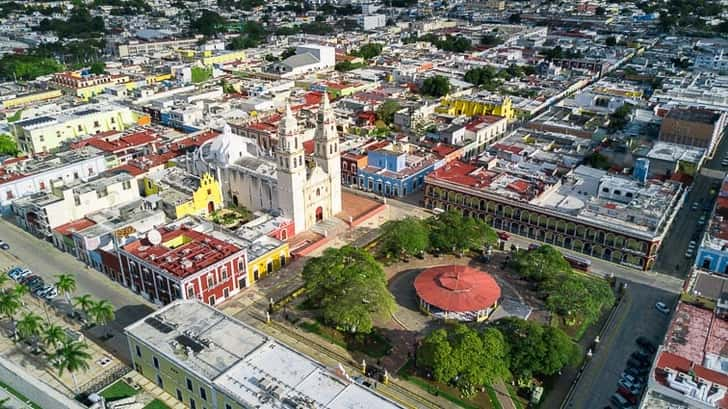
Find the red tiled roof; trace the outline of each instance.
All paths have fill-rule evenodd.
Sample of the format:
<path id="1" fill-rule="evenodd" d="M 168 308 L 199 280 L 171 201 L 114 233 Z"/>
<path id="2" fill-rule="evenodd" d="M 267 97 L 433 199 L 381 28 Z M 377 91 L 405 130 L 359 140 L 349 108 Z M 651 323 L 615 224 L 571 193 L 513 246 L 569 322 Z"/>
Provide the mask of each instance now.
<path id="1" fill-rule="evenodd" d="M 529 187 L 529 184 L 525 181 L 521 180 L 517 180 L 508 184 L 507 187 L 508 188 L 515 191 L 519 193 L 523 193 L 527 191 Z"/>
<path id="2" fill-rule="evenodd" d="M 663 351 L 660 355 L 656 367 L 659 368 L 669 368 L 677 370 L 681 372 L 688 373 L 694 365 L 690 360 L 685 358 L 666 351 Z"/>
<path id="3" fill-rule="evenodd" d="M 518 154 L 522 152 L 523 148 L 515 146 L 507 145 L 499 143 L 492 145 L 493 149 L 509 152 L 514 154 Z"/>
<path id="4" fill-rule="evenodd" d="M 489 274 L 479 271 L 467 266 L 460 266 L 450 265 L 430 268 L 422 272 L 415 278 L 414 285 L 418 296 L 427 303 L 446 311 L 459 312 L 472 312 L 484 310 L 493 306 L 499 299 L 501 295 L 501 290 L 493 277 Z"/>
<path id="5" fill-rule="evenodd" d="M 96 224 L 94 221 L 85 218 L 76 220 L 59 226 L 52 230 L 58 233 L 65 236 L 77 231 L 80 231 Z"/>
<path id="6" fill-rule="evenodd" d="M 437 155 L 442 158 L 448 155 L 449 154 L 454 152 L 459 149 L 458 147 L 450 145 L 438 143 L 439 144 L 437 144 L 431 148 L 431 151 Z"/>
<path id="7" fill-rule="evenodd" d="M 239 247 L 200 232 L 183 227 L 170 231 L 162 230 L 162 243 L 154 246 L 145 238 L 126 245 L 123 250 L 175 276 L 182 278 L 192 275 L 240 251 Z M 165 247 L 165 243 L 184 235 L 189 241 L 174 248 Z"/>
<path id="8" fill-rule="evenodd" d="M 313 153 L 315 149 L 315 141 L 313 140 L 310 140 L 303 142 L 303 146 L 305 154 L 308 155 L 314 154 Z"/>

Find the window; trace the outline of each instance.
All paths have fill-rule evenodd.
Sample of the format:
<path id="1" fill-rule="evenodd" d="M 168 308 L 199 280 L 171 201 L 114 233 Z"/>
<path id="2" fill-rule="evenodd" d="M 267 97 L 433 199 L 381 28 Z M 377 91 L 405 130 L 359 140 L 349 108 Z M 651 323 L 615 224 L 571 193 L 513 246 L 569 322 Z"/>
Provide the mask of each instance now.
<path id="1" fill-rule="evenodd" d="M 136 345 L 135 348 L 137 357 L 141 357 L 142 355 L 141 356 L 141 351 L 138 345 Z"/>
<path id="2" fill-rule="evenodd" d="M 176 394 L 178 402 L 179 401 L 183 401 L 183 399 L 181 391 L 178 389 L 176 389 Z"/>
<path id="3" fill-rule="evenodd" d="M 214 306 L 215 304 L 215 296 L 213 295 L 209 297 L 208 301 L 209 305 Z"/>
<path id="4" fill-rule="evenodd" d="M 99 127 L 100 125 L 98 121 L 94 121 L 94 127 Z"/>
<path id="5" fill-rule="evenodd" d="M 196 407 L 196 403 L 194 399 L 192 398 L 190 398 L 190 408 L 193 409 L 197 409 Z"/>
<path id="6" fill-rule="evenodd" d="M 80 132 L 82 132 L 83 128 L 82 129 L 82 125 L 78 125 L 77 130 Z"/>
<path id="7" fill-rule="evenodd" d="M 232 409 L 231 405 L 226 403 L 225 405 L 225 409 Z"/>
<path id="8" fill-rule="evenodd" d="M 79 196 L 74 196 L 74 202 L 76 206 L 80 206 L 81 203 L 80 198 Z"/>
<path id="9" fill-rule="evenodd" d="M 200 387 L 200 396 L 203 400 L 207 400 L 206 395 L 206 390 L 202 387 Z"/>
<path id="10" fill-rule="evenodd" d="M 207 280 L 207 284 L 208 288 L 212 288 L 213 286 L 213 275 L 208 275 Z"/>
<path id="11" fill-rule="evenodd" d="M 163 388 L 163 381 L 159 374 L 158 373 L 156 377 L 157 379 L 157 385 L 161 388 Z"/>
<path id="12" fill-rule="evenodd" d="M 79 175 L 78 172 L 74 172 L 74 179 L 77 179 L 75 180 L 79 179 Z"/>
<path id="13" fill-rule="evenodd" d="M 191 391 L 193 390 L 192 383 L 190 379 L 188 378 L 186 378 L 186 385 L 188 390 Z"/>
<path id="14" fill-rule="evenodd" d="M 9 190 L 6 193 L 6 198 L 9 199 L 13 199 L 14 197 L 13 192 Z"/>
<path id="15" fill-rule="evenodd" d="M 229 296 L 229 290 L 228 288 L 224 288 L 223 290 L 223 294 L 224 298 L 228 298 Z"/>
<path id="16" fill-rule="evenodd" d="M 211 189 L 207 189 L 207 193 L 208 195 L 212 195 L 212 190 Z"/>
<path id="17" fill-rule="evenodd" d="M 194 285 L 193 287 L 192 285 L 188 287 L 187 292 L 188 296 L 187 298 L 189 299 L 194 298 L 195 294 Z"/>
<path id="18" fill-rule="evenodd" d="M 93 172 L 93 168 L 88 168 L 88 175 L 91 176 L 92 176 L 94 171 Z"/>
<path id="19" fill-rule="evenodd" d="M 110 121 L 113 125 L 115 123 L 115 119 L 113 116 L 110 120 Z"/>
<path id="20" fill-rule="evenodd" d="M 221 276 L 223 281 L 227 279 L 228 277 L 228 275 L 227 266 L 223 266 L 221 270 Z"/>
<path id="21" fill-rule="evenodd" d="M 123 190 L 129 190 L 131 187 L 131 181 L 128 180 L 123 182 Z"/>
<path id="22" fill-rule="evenodd" d="M 153 357 L 153 364 L 156 369 L 159 369 L 159 362 L 157 358 L 158 357 Z"/>

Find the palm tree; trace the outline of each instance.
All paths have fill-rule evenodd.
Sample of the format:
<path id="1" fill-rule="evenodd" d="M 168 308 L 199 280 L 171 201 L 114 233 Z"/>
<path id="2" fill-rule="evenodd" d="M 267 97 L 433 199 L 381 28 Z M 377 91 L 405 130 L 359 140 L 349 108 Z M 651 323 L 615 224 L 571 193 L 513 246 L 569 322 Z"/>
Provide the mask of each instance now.
<path id="1" fill-rule="evenodd" d="M 114 307 L 109 301 L 105 300 L 100 300 L 94 303 L 89 310 L 90 315 L 92 316 L 93 320 L 97 325 L 102 326 L 106 325 L 115 319 Z M 106 328 L 106 336 L 109 333 L 108 328 Z"/>
<path id="2" fill-rule="evenodd" d="M 11 320 L 13 331 L 15 331 L 15 319 L 14 317 L 18 310 L 21 306 L 20 301 L 18 295 L 14 292 L 5 292 L 0 294 L 0 314 L 7 317 Z"/>
<path id="3" fill-rule="evenodd" d="M 14 407 L 15 406 L 11 406 L 10 399 L 9 397 L 1 399 L 0 400 L 0 409 L 13 409 Z"/>
<path id="4" fill-rule="evenodd" d="M 26 286 L 21 284 L 17 284 L 12 290 L 18 297 L 19 301 L 22 305 L 26 305 L 25 304 L 22 298 L 30 292 L 30 289 Z"/>
<path id="5" fill-rule="evenodd" d="M 48 347 L 52 347 L 57 350 L 62 344 L 66 342 L 67 336 L 64 328 L 58 325 L 54 324 L 50 324 L 43 329 L 42 338 L 44 344 Z"/>
<path id="6" fill-rule="evenodd" d="M 7 274 L 0 274 L 0 287 L 2 287 L 9 281 L 9 278 Z M 2 290 L 3 292 L 5 291 L 4 287 Z"/>
<path id="7" fill-rule="evenodd" d="M 94 302 L 90 294 L 86 294 L 74 298 L 75 302 L 75 306 L 81 309 L 84 313 L 88 314 L 90 309 L 94 304 Z"/>
<path id="8" fill-rule="evenodd" d="M 42 317 L 31 312 L 29 312 L 24 315 L 22 319 L 18 321 L 17 328 L 19 335 L 24 339 L 32 341 L 33 351 L 37 351 L 38 347 L 38 337 L 41 333 L 43 326 L 42 321 Z"/>
<path id="9" fill-rule="evenodd" d="M 61 294 L 63 294 L 68 304 L 71 305 L 70 294 L 77 289 L 77 284 L 75 279 L 72 275 L 68 274 L 57 274 L 57 280 L 55 284 L 56 287 Z"/>
<path id="10" fill-rule="evenodd" d="M 53 366 L 58 370 L 58 377 L 62 376 L 65 371 L 68 371 L 71 375 L 74 385 L 74 392 L 78 392 L 78 385 L 75 373 L 80 370 L 88 370 L 90 366 L 88 362 L 91 358 L 87 345 L 83 343 L 74 341 L 65 343 L 54 352 L 52 362 Z"/>

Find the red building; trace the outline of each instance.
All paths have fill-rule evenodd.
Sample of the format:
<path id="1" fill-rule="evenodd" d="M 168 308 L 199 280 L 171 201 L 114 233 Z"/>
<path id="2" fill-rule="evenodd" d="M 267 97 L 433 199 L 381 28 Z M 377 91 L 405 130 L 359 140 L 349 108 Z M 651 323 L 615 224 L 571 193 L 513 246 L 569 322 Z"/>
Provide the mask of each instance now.
<path id="1" fill-rule="evenodd" d="M 237 293 L 246 286 L 246 253 L 244 249 L 206 234 L 189 229 L 183 226 L 175 229 L 160 228 L 157 235 L 154 231 L 145 238 L 126 245 L 119 250 L 121 272 L 123 284 L 153 301 L 166 304 L 176 299 L 198 299 L 211 305 L 224 300 Z"/>

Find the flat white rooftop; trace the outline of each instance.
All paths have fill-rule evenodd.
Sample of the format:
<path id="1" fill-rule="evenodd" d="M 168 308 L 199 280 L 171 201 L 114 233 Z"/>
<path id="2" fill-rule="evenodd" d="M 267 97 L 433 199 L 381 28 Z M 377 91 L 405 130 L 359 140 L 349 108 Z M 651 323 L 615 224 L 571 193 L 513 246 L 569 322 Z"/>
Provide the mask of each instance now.
<path id="1" fill-rule="evenodd" d="M 205 380 L 221 392 L 245 406 L 266 409 L 298 407 L 341 409 L 393 409 L 402 407 L 369 389 L 335 373 L 313 359 L 293 349 L 212 307 L 197 301 L 185 300 L 170 304 L 125 329 L 130 338 L 139 340 L 163 355 L 172 362 Z"/>

